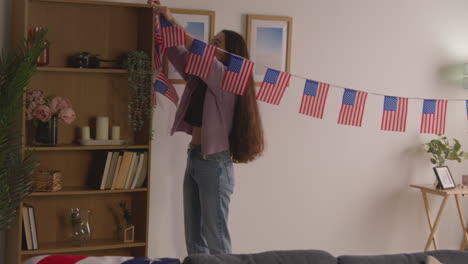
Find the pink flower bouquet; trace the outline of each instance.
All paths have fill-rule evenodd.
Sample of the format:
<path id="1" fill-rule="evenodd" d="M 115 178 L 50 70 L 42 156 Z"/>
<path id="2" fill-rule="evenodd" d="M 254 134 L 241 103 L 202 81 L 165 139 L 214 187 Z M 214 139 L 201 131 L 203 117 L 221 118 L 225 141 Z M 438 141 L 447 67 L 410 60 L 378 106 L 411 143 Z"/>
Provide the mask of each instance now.
<path id="1" fill-rule="evenodd" d="M 26 119 L 31 120 L 36 119 L 42 122 L 48 122 L 52 117 L 56 117 L 60 120 L 67 124 L 71 124 L 76 118 L 76 115 L 72 107 L 70 100 L 64 97 L 58 97 L 46 98 L 43 91 L 39 90 L 30 90 L 26 95 Z"/>

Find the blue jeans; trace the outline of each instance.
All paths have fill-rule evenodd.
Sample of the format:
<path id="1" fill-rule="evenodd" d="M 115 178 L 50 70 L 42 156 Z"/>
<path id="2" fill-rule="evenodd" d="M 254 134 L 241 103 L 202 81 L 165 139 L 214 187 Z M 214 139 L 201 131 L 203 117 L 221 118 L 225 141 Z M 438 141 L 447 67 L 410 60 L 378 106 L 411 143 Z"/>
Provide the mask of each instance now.
<path id="1" fill-rule="evenodd" d="M 231 241 L 228 226 L 228 215 L 229 211 L 230 197 L 233 192 L 234 186 L 233 166 L 229 151 L 224 151 L 206 156 L 201 155 L 201 149 L 199 145 L 190 145 L 188 152 L 187 166 L 183 185 L 184 205 L 185 239 L 188 254 L 212 254 L 231 253 Z"/>

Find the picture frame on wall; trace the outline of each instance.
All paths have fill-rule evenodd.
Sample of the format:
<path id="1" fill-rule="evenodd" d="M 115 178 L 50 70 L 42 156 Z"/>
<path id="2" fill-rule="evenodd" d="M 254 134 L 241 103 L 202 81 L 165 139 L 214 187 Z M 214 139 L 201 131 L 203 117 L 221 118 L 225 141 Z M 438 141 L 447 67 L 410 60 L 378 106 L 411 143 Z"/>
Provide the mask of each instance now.
<path id="1" fill-rule="evenodd" d="M 203 10 L 181 9 L 171 8 L 171 11 L 178 22 L 188 31 L 191 36 L 204 42 L 209 43 L 214 36 L 215 16 L 215 11 Z M 181 84 L 186 83 L 181 76 L 170 63 L 171 62 L 165 61 L 164 71 L 167 75 L 170 81 L 175 84 Z"/>
<path id="2" fill-rule="evenodd" d="M 246 41 L 248 49 L 250 53 L 250 59 L 255 62 L 254 75 L 254 79 L 257 85 L 260 85 L 263 80 L 267 68 L 271 68 L 283 72 L 290 72 L 292 37 L 292 30 L 293 18 L 286 16 L 249 15 L 247 17 Z"/>
<path id="3" fill-rule="evenodd" d="M 449 168 L 446 166 L 438 166 L 433 168 L 438 180 L 439 184 L 440 187 L 445 190 L 446 189 L 452 189 L 456 187 L 456 185 L 450 172 Z"/>

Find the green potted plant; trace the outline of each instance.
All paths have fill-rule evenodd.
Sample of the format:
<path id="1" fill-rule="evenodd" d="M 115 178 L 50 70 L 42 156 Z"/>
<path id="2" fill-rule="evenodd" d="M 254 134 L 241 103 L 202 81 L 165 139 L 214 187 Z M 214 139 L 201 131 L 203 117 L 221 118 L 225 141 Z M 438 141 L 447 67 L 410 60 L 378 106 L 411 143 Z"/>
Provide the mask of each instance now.
<path id="1" fill-rule="evenodd" d="M 22 111 L 22 103 L 23 95 L 27 92 L 26 88 L 36 68 L 39 55 L 44 51 L 47 46 L 45 41 L 47 33 L 47 29 L 41 29 L 36 34 L 34 40 L 23 40 L 14 50 L 8 51 L 2 50 L 0 54 L 0 169 L 0 231 L 9 229 L 14 223 L 20 203 L 28 197 L 31 191 L 31 177 L 32 173 L 37 166 L 37 162 L 32 156 L 31 152 L 26 152 L 22 155 L 21 133 L 19 121 Z"/>
<path id="2" fill-rule="evenodd" d="M 434 139 L 424 144 L 425 146 L 426 152 L 431 154 L 432 156 L 430 159 L 431 163 L 437 166 L 445 166 L 446 160 L 455 160 L 459 163 L 462 162 L 462 158 L 466 158 L 466 153 L 461 150 L 461 145 L 459 141 L 455 138 L 452 139 L 453 145 L 449 141 L 446 136 L 443 136 L 439 134 L 437 139 Z M 437 179 L 435 183 L 437 189 L 441 187 Z"/>
<path id="3" fill-rule="evenodd" d="M 125 225 L 123 229 L 123 237 L 124 243 L 130 243 L 134 242 L 134 236 L 135 228 L 133 224 L 132 223 L 132 213 L 130 209 L 126 207 L 126 202 L 124 201 L 120 201 L 119 203 L 119 207 L 120 207 L 122 211 L 122 215 L 125 221 Z"/>

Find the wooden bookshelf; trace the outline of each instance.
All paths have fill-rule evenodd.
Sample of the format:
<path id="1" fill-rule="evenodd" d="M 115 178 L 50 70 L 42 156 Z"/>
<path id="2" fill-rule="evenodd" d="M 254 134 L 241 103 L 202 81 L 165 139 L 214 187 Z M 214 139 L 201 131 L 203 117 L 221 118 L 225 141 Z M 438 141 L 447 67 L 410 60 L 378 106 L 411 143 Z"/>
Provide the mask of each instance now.
<path id="1" fill-rule="evenodd" d="M 44 72 L 65 72 L 86 73 L 99 73 L 118 74 L 128 74 L 128 70 L 120 69 L 88 69 L 80 68 L 60 67 L 37 67 L 37 71 Z"/>
<path id="2" fill-rule="evenodd" d="M 63 190 L 52 192 L 34 192 L 30 195 L 33 196 L 40 196 L 45 197 L 50 196 L 48 197 L 55 196 L 69 196 L 90 195 L 101 195 L 121 193 L 144 192 L 145 192 L 149 189 L 145 188 L 127 189 L 119 190 L 98 190 L 90 189 L 82 187 L 66 187 L 62 189 Z"/>
<path id="3" fill-rule="evenodd" d="M 129 149 L 138 150 L 147 150 L 151 147 L 148 145 L 137 145 L 107 146 L 90 146 L 72 145 L 74 144 L 67 145 L 61 144 L 61 145 L 45 147 L 43 146 L 29 146 L 25 147 L 25 150 L 34 151 L 78 151 L 83 150 L 81 151 L 90 150 L 131 150 Z"/>
<path id="4" fill-rule="evenodd" d="M 22 255 L 29 255 L 50 254 L 54 254 L 71 253 L 75 252 L 78 253 L 84 251 L 94 251 L 125 248 L 141 247 L 145 247 L 146 243 L 142 241 L 137 241 L 133 243 L 122 243 L 111 240 L 94 240 L 87 243 L 86 245 L 78 247 L 71 246 L 69 243 L 44 243 L 39 250 L 23 250 L 19 253 Z"/>
<path id="5" fill-rule="evenodd" d="M 152 57 L 153 44 L 152 31 L 152 7 L 142 4 L 78 0 L 14 0 L 13 5 L 13 40 L 17 41 L 26 37 L 28 27 L 44 26 L 49 29 L 48 40 L 50 44 L 50 64 L 44 67 L 38 68 L 27 88 L 43 90 L 47 95 L 67 97 L 72 103 L 78 119 L 70 125 L 58 124 L 58 144 L 54 146 L 38 146 L 33 143 L 34 127 L 31 121 L 21 120 L 23 151 L 31 151 L 37 156 L 41 170 L 55 169 L 62 172 L 63 189 L 55 192 L 33 192 L 25 202 L 35 208 L 39 250 L 27 250 L 22 247 L 23 226 L 21 209 L 14 227 L 7 232 L 7 264 L 19 264 L 31 257 L 42 254 L 107 255 L 122 255 L 140 257 L 147 257 L 148 243 L 148 236 L 150 161 L 146 167 L 147 177 L 146 184 L 141 188 L 117 190 L 100 190 L 91 182 L 99 180 L 99 171 L 106 163 L 101 159 L 109 151 L 126 151 L 145 152 L 151 161 L 151 117 L 141 132 L 134 132 L 128 121 L 128 70 L 111 68 L 85 69 L 68 67 L 69 57 L 84 52 L 99 54 L 100 58 L 113 60 L 133 50 L 142 50 Z M 114 146 L 84 146 L 76 143 L 82 126 L 90 126 L 93 132 L 95 128 L 94 118 L 101 115 L 110 117 L 109 127 L 119 124 L 121 139 L 126 141 L 126 145 Z M 91 210 L 91 240 L 83 246 L 71 246 L 71 234 L 70 207 Z M 135 243 L 123 243 L 119 229 L 122 219 L 118 202 L 123 200 L 132 211 L 135 228 Z M 153 92 L 148 88 L 148 97 Z"/>

